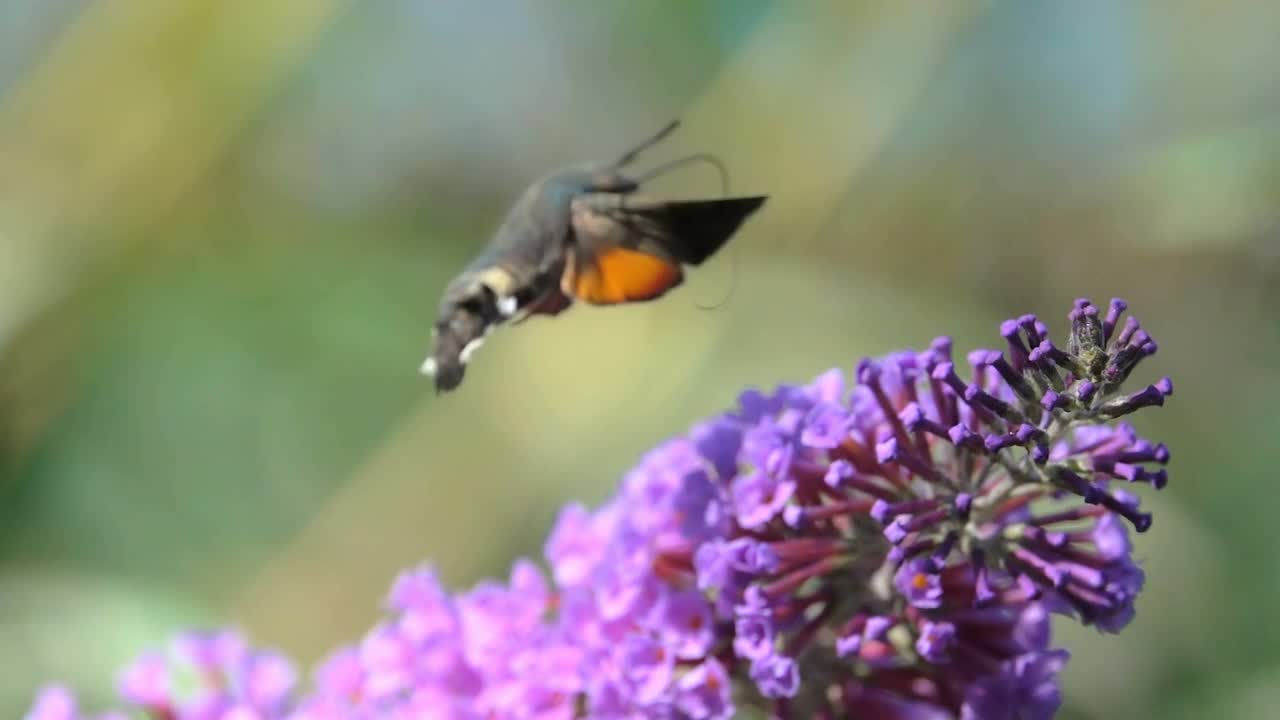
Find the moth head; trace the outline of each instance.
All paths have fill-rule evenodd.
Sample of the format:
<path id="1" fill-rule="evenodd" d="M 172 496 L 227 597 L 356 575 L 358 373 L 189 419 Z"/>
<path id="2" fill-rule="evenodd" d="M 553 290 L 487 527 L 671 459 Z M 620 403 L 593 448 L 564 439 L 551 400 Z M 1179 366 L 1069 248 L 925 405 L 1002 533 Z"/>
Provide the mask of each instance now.
<path id="1" fill-rule="evenodd" d="M 491 268 L 483 271 L 463 274 L 447 287 L 440 304 L 437 326 L 438 332 L 459 316 L 468 315 L 495 322 L 511 314 L 515 288 L 514 278 L 506 271 L 499 268 Z"/>
<path id="2" fill-rule="evenodd" d="M 450 284 L 441 300 L 437 318 L 433 331 L 434 351 L 421 365 L 420 372 L 435 378 L 437 391 L 453 390 L 461 381 L 467 364 L 493 328 L 515 312 L 515 299 L 509 292 L 514 283 L 510 275 L 499 268 L 476 273 L 466 273 Z"/>

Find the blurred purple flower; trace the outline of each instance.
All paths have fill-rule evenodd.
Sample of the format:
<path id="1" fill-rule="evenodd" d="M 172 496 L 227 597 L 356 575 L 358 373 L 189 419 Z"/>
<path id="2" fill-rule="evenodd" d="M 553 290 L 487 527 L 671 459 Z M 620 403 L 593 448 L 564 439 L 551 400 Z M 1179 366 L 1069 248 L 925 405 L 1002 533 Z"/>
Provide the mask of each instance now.
<path id="1" fill-rule="evenodd" d="M 164 656 L 156 652 L 150 652 L 142 655 L 122 671 L 118 686 L 119 694 L 129 703 L 145 708 L 154 714 L 161 714 L 169 711 L 171 700 L 170 690 L 171 682 L 168 664 Z"/>
<path id="2" fill-rule="evenodd" d="M 1057 677 L 1069 655 L 1051 646 L 1050 613 L 1061 613 L 1110 633 L 1130 623 L 1145 576 L 1133 556 L 1128 527 L 1145 532 L 1152 520 L 1122 483 L 1165 487 L 1169 450 L 1139 437 L 1120 417 L 1164 402 L 1174 389 L 1167 378 L 1130 393 L 1120 387 L 1157 345 L 1115 299 L 1105 312 L 1080 299 L 1069 313 L 1071 332 L 1063 348 L 1050 341 L 1046 324 L 1028 315 L 1001 324 L 1005 349 L 969 352 L 966 371 L 956 366 L 950 340 L 858 364 L 852 383 L 833 369 L 806 386 L 744 391 L 737 407 L 648 452 L 624 478 L 616 498 L 595 511 L 573 503 L 562 511 L 545 547 L 550 579 L 529 560 L 516 561 L 507 582 L 487 581 L 456 595 L 443 589 L 429 565 L 406 570 L 393 582 L 384 619 L 358 641 L 326 657 L 300 692 L 293 666 L 277 654 L 253 649 L 235 632 L 187 633 L 174 641 L 170 658 L 146 653 L 122 674 L 119 691 L 128 705 L 167 720 L 350 720 L 429 717 L 468 720 L 601 718 L 729 718 L 738 704 L 753 704 L 778 718 L 873 717 L 891 720 L 987 720 L 1053 717 L 1061 701 Z M 28 720 L 81 720 L 71 693 L 53 685 L 38 695 Z M 195 689 L 179 697 L 174 679 L 185 668 L 196 676 Z"/>
<path id="3" fill-rule="evenodd" d="M 71 690 L 61 685 L 52 685 L 44 687 L 38 692 L 31 708 L 26 716 L 25 720 L 75 720 L 80 717 L 75 697 Z"/>

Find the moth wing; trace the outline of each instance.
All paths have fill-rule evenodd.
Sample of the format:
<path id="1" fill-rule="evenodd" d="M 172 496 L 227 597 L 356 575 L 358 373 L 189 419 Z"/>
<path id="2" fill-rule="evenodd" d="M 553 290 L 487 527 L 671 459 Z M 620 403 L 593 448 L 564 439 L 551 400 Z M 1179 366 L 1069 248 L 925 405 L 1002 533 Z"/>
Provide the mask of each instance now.
<path id="1" fill-rule="evenodd" d="M 576 197 L 571 204 L 571 229 L 561 289 L 565 295 L 594 305 L 610 305 L 654 300 L 683 282 L 683 272 L 680 261 L 672 249 L 673 238 L 660 219 L 643 212 L 646 207 L 660 212 L 662 203 L 637 197 L 606 193 L 590 193 Z"/>

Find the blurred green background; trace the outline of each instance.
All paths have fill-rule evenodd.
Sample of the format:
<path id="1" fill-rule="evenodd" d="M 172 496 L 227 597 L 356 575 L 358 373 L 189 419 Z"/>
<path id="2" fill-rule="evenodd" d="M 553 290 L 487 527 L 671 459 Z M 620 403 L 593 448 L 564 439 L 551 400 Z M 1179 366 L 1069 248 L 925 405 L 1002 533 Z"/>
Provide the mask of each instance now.
<path id="1" fill-rule="evenodd" d="M 960 349 L 995 345 L 1001 318 L 1037 311 L 1060 333 L 1072 298 L 1125 296 L 1162 348 L 1139 380 L 1173 375 L 1178 395 L 1139 424 L 1174 450 L 1171 487 L 1149 500 L 1158 521 L 1137 543 L 1150 575 L 1135 623 L 1118 638 L 1060 626 L 1074 657 L 1066 673 L 1067 718 L 1271 718 L 1280 696 L 1280 532 L 1276 531 L 1280 358 L 1280 5 L 1182 0 L 1067 2 L 709 0 L 697 2 L 222 0 L 0 0 L 0 717 L 18 717 L 43 679 L 75 681 L 96 706 L 110 697 L 113 667 L 183 624 L 231 622 L 307 661 L 369 627 L 395 571 L 429 558 L 456 588 L 505 571 L 515 555 L 536 554 L 561 503 L 602 500 L 643 450 L 730 404 L 741 387 L 805 380 L 822 370 L 952 333 Z M 642 167 L 692 151 L 715 152 L 728 163 L 735 192 L 773 195 L 733 244 L 661 303 L 603 310 L 584 308 L 493 336 L 457 394 L 436 398 L 418 371 L 443 283 L 483 244 L 522 185 L 556 165 L 611 157 L 679 115 L 683 129 L 642 159 Z M 661 180 L 664 191 L 718 194 L 715 175 L 692 168 Z"/>

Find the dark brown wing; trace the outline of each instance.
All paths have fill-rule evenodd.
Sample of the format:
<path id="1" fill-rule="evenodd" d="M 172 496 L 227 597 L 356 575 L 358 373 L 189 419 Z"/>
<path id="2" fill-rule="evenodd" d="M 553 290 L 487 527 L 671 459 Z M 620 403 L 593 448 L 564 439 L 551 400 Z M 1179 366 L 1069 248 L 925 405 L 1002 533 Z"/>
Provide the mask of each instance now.
<path id="1" fill-rule="evenodd" d="M 576 197 L 570 206 L 570 235 L 566 266 L 561 285 L 564 294 L 589 303 L 601 305 L 646 301 L 660 297 L 683 281 L 682 264 L 699 265 L 723 246 L 746 218 L 763 204 L 765 197 L 734 198 L 702 201 L 664 201 L 633 195 L 591 193 Z"/>

